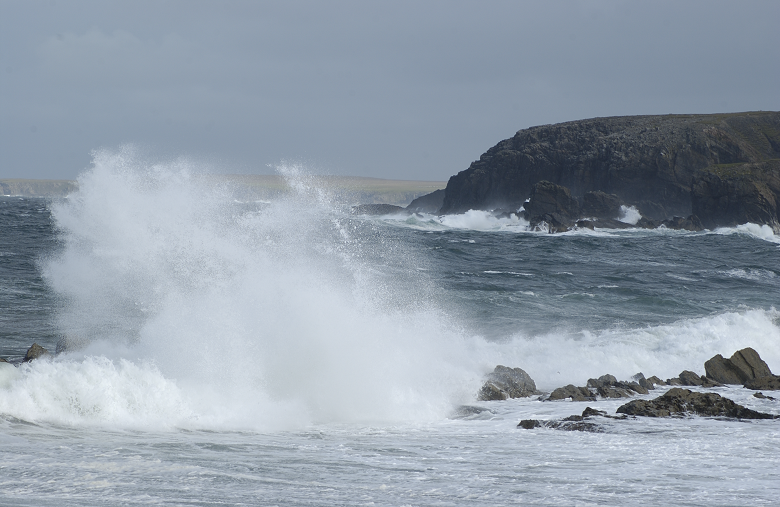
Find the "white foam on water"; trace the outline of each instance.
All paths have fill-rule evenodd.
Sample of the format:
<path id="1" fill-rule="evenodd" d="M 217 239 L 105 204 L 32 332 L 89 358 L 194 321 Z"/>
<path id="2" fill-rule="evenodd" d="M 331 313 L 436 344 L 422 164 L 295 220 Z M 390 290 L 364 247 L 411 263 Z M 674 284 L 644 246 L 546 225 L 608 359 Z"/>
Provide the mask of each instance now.
<path id="1" fill-rule="evenodd" d="M 12 413 L 70 424 L 80 417 L 67 400 L 94 396 L 70 389 L 85 383 L 75 380 L 103 369 L 108 380 L 136 387 L 139 400 L 154 394 L 169 382 L 177 400 L 156 419 L 139 410 L 85 410 L 84 420 L 120 424 L 172 424 L 211 427 L 279 428 L 321 421 L 417 420 L 443 417 L 454 403 L 469 400 L 478 385 L 480 375 L 462 348 L 454 347 L 452 336 L 457 333 L 444 314 L 429 307 L 417 293 L 426 289 L 417 269 L 391 278 L 362 260 L 380 248 L 415 265 L 413 254 L 380 238 L 364 239 L 332 205 L 326 192 L 312 185 L 296 166 L 281 168 L 294 192 L 289 196 L 257 209 L 248 209 L 233 200 L 227 188 L 216 188 L 183 160 L 168 164 L 147 163 L 127 148 L 117 153 L 97 152 L 92 169 L 79 177 L 79 192 L 51 209 L 65 246 L 61 254 L 45 263 L 43 276 L 64 302 L 59 325 L 72 344 L 87 344 L 86 352 L 106 360 L 71 357 L 27 367 L 11 392 L 0 393 L 6 409 L 20 390 L 47 392 L 46 382 L 56 377 L 63 394 L 31 395 L 39 404 Z M 132 382 L 139 375 L 156 378 L 155 382 Z"/>
<path id="2" fill-rule="evenodd" d="M 767 225 L 760 225 L 751 223 L 747 223 L 734 227 L 722 228 L 718 228 L 713 231 L 713 233 L 721 235 L 728 235 L 739 234 L 749 236 L 769 242 L 780 244 L 780 236 L 776 235 L 771 227 Z"/>
<path id="3" fill-rule="evenodd" d="M 574 333 L 556 332 L 532 338 L 517 335 L 508 343 L 486 345 L 491 361 L 499 355 L 504 363 L 519 366 L 526 370 L 542 389 L 550 390 L 569 383 L 584 385 L 587 380 L 608 373 L 625 380 L 640 371 L 647 376 L 656 375 L 663 379 L 674 377 L 684 370 L 691 370 L 703 376 L 705 361 L 718 353 L 727 357 L 741 348 L 754 347 L 774 372 L 780 371 L 780 311 L 773 309 L 725 313 L 701 318 L 681 320 L 672 324 L 635 329 L 616 329 L 599 332 L 582 331 Z"/>

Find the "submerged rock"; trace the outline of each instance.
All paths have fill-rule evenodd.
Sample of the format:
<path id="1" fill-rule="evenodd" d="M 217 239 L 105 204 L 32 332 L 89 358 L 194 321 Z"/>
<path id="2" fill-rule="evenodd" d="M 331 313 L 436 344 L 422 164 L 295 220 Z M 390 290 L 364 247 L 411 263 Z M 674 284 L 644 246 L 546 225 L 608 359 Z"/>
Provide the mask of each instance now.
<path id="1" fill-rule="evenodd" d="M 718 382 L 725 384 L 745 384 L 747 381 L 763 377 L 769 377 L 773 375 L 768 366 L 754 349 L 749 347 L 735 352 L 728 360 L 719 354 L 705 362 L 705 368 L 706 376 Z"/>
<path id="2" fill-rule="evenodd" d="M 525 371 L 520 368 L 510 368 L 499 364 L 488 376 L 487 380 L 478 393 L 478 399 L 482 401 L 503 400 L 542 394 L 536 387 L 535 382 Z"/>
<path id="3" fill-rule="evenodd" d="M 634 400 L 618 408 L 616 413 L 639 416 L 654 417 L 682 416 L 690 414 L 713 417 L 727 417 L 741 419 L 774 419 L 776 416 L 751 410 L 715 393 L 700 393 L 680 388 L 673 388 L 654 400 Z"/>
<path id="4" fill-rule="evenodd" d="M 573 415 L 560 420 L 554 420 L 544 421 L 532 419 L 521 420 L 517 427 L 525 429 L 544 428 L 557 429 L 567 431 L 604 432 L 603 426 L 589 420 L 594 417 L 601 417 L 615 419 L 625 419 L 626 415 L 618 417 L 608 415 L 606 412 L 586 407 L 581 415 Z"/>
<path id="5" fill-rule="evenodd" d="M 764 395 L 762 392 L 758 392 L 753 395 L 754 397 L 762 399 L 766 399 L 774 401 L 777 400 L 773 397 Z"/>
<path id="6" fill-rule="evenodd" d="M 46 356 L 50 355 L 47 349 L 41 346 L 34 342 L 33 344 L 27 351 L 23 361 L 27 362 Z"/>

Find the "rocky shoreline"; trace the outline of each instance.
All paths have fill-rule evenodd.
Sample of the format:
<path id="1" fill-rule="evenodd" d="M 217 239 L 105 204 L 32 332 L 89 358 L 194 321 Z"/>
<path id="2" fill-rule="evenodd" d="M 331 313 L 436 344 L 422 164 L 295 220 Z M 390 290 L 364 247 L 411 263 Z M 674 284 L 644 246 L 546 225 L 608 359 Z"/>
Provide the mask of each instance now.
<path id="1" fill-rule="evenodd" d="M 524 429 L 543 428 L 600 432 L 604 429 L 598 424 L 599 418 L 616 419 L 626 419 L 630 417 L 676 417 L 699 416 L 738 419 L 780 419 L 780 416 L 755 411 L 740 405 L 718 393 L 693 391 L 683 387 L 713 388 L 728 385 L 741 385 L 756 392 L 754 397 L 775 401 L 774 397 L 765 395 L 759 391 L 780 390 L 780 376 L 774 374 L 753 348 L 746 348 L 736 352 L 728 359 L 718 354 L 705 363 L 705 376 L 700 376 L 694 372 L 685 370 L 676 377 L 665 380 L 652 376 L 647 378 L 640 372 L 627 381 L 619 381 L 612 375 L 606 374 L 596 379 L 589 379 L 586 386 L 569 385 L 557 388 L 549 393 L 542 393 L 536 389 L 535 383 L 524 370 L 499 365 L 487 377 L 477 396 L 478 401 L 492 401 L 535 396 L 540 401 L 552 401 L 593 402 L 605 399 L 630 398 L 639 395 L 647 395 L 658 386 L 673 386 L 656 399 L 635 399 L 617 408 L 615 416 L 587 407 L 581 415 L 573 415 L 560 420 L 522 420 L 517 426 Z"/>
<path id="2" fill-rule="evenodd" d="M 729 114 L 634 116 L 590 119 L 524 129 L 490 149 L 469 167 L 450 178 L 445 189 L 418 198 L 397 213 L 460 214 L 471 209 L 503 214 L 522 213 L 535 229 L 560 232 L 576 227 L 622 228 L 626 227 L 667 228 L 698 230 L 752 223 L 769 226 L 780 235 L 780 112 L 746 112 Z M 621 221 L 621 207 L 631 208 L 643 218 L 634 224 Z"/>

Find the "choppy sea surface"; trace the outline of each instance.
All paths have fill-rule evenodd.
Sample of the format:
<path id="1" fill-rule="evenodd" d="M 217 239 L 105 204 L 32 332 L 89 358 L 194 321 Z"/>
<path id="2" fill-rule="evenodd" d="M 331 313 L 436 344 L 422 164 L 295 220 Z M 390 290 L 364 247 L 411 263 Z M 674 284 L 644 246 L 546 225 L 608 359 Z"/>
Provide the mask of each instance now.
<path id="1" fill-rule="evenodd" d="M 776 374 L 780 366 L 780 238 L 757 224 L 695 233 L 669 230 L 576 231 L 553 235 L 532 231 L 517 217 L 498 219 L 479 211 L 441 217 L 424 215 L 372 217 L 351 215 L 349 196 L 335 195 L 315 186 L 298 167 L 279 168 L 295 191 L 273 202 L 240 202 L 229 186 L 218 186 L 182 161 L 155 165 L 128 152 L 100 153 L 79 180 L 79 192 L 59 201 L 0 196 L 0 355 L 16 365 L 0 364 L 0 505 L 776 505 L 780 494 L 780 420 L 741 421 L 705 418 L 602 420 L 602 433 L 516 428 L 521 418 L 554 419 L 581 413 L 586 405 L 613 413 L 625 400 L 543 402 L 533 398 L 491 402 L 474 400 L 485 374 L 498 364 L 524 368 L 543 391 L 610 373 L 623 380 L 638 372 L 670 379 L 686 368 L 703 375 L 704 360 L 753 346 Z M 733 385 L 713 390 L 753 409 L 780 415 L 780 401 L 754 398 L 751 391 Z M 19 365 L 33 341 L 60 354 Z"/>

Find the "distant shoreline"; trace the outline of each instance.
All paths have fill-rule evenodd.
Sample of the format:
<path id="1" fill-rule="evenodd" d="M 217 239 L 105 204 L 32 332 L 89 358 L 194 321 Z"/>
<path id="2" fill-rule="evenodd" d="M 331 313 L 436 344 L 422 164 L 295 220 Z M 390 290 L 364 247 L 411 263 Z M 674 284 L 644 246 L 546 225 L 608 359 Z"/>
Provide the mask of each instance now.
<path id="1" fill-rule="evenodd" d="M 304 176 L 304 180 L 346 196 L 355 203 L 372 202 L 405 206 L 418 197 L 446 187 L 447 181 L 395 180 L 369 177 L 347 176 L 330 176 L 315 175 Z M 73 180 L 57 180 L 9 178 L 0 180 L 0 190 L 3 196 L 58 198 L 64 197 L 78 190 L 78 182 Z M 288 192 L 289 186 L 281 175 L 244 175 L 228 174 L 226 175 L 209 175 L 208 178 L 235 185 L 239 197 L 261 199 L 270 198 Z"/>

